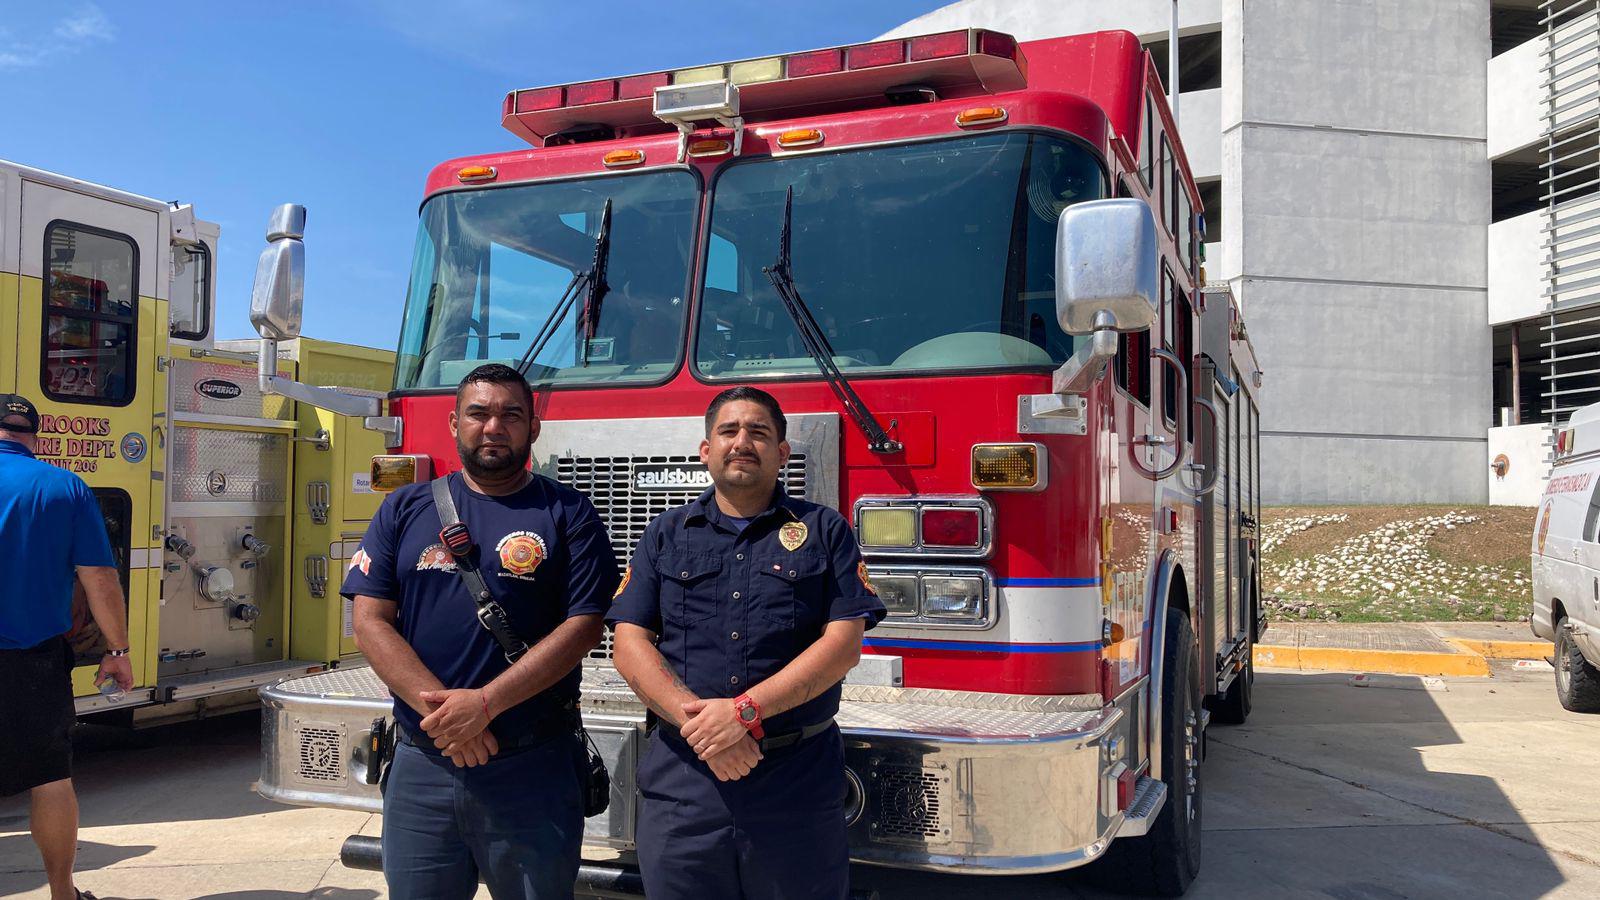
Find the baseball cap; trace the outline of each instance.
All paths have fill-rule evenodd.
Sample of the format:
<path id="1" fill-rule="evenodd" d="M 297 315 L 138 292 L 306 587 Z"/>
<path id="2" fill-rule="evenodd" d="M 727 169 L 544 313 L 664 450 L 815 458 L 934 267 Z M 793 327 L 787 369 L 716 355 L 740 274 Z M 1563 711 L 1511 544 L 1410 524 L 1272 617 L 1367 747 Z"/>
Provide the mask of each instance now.
<path id="1" fill-rule="evenodd" d="M 23 396 L 15 394 L 0 394 L 0 428 L 17 433 L 37 433 L 40 421 L 38 413 L 33 404 Z M 25 420 L 25 424 L 16 420 L 18 419 Z"/>

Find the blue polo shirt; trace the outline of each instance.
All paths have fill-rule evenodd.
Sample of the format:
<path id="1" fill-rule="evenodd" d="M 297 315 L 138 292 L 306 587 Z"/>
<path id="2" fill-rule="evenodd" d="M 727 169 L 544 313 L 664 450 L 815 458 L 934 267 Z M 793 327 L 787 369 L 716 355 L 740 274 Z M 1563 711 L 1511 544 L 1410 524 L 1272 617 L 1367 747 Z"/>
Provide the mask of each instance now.
<path id="1" fill-rule="evenodd" d="M 712 489 L 689 504 L 664 512 L 649 524 L 640 540 L 606 621 L 632 623 L 659 634 L 658 650 L 691 692 L 702 698 L 733 698 L 781 670 L 819 639 L 830 621 L 863 618 L 870 629 L 887 613 L 869 580 L 854 533 L 839 511 L 776 492 L 768 509 L 745 522 L 720 511 Z M 764 726 L 768 734 L 779 734 L 827 720 L 837 714 L 842 689 L 836 684 L 800 706 L 767 719 Z"/>
<path id="2" fill-rule="evenodd" d="M 490 592 L 504 608 L 516 633 L 531 647 L 571 616 L 605 613 L 618 581 L 618 564 L 605 526 L 591 502 L 582 493 L 536 474 L 524 489 L 508 496 L 489 496 L 470 490 L 458 474 L 450 477 L 451 497 L 475 544 L 475 560 Z M 446 688 L 481 688 L 510 668 L 501 648 L 477 618 L 478 609 L 438 534 L 442 527 L 428 483 L 405 486 L 383 500 L 345 574 L 340 593 L 348 599 L 360 594 L 398 603 L 397 630 Z M 537 732 L 562 704 L 578 699 L 581 673 L 577 666 L 552 687 L 495 718 L 490 728 L 502 743 Z M 421 716 L 397 697 L 393 713 L 424 750 L 430 749 L 420 726 Z"/>
<path id="3" fill-rule="evenodd" d="M 28 648 L 65 633 L 71 628 L 71 605 L 76 566 L 116 566 L 100 506 L 88 486 L 77 475 L 39 460 L 18 442 L 0 440 L 0 584 L 7 585 L 0 593 L 0 649 Z"/>

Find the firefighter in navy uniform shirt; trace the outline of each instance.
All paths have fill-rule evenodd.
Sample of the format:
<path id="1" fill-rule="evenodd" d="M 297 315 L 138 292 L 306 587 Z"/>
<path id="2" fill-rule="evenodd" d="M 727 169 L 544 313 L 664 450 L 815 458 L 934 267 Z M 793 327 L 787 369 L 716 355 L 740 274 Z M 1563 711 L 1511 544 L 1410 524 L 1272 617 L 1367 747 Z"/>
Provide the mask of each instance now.
<path id="1" fill-rule="evenodd" d="M 583 821 L 580 787 L 584 753 L 576 733 L 581 660 L 603 637 L 602 617 L 618 582 L 617 562 L 604 525 L 584 495 L 526 470 L 538 426 L 527 382 L 506 365 L 486 365 L 472 371 L 461 384 L 450 420 L 464 472 L 449 476 L 451 497 L 474 542 L 473 554 L 488 588 L 530 650 L 513 666 L 477 617 L 478 609 L 439 536 L 442 526 L 428 484 L 406 486 L 384 500 L 346 574 L 341 592 L 354 600 L 355 639 L 393 695 L 399 738 L 384 792 L 383 863 L 390 898 L 471 898 L 481 876 L 495 898 L 570 898 L 578 867 Z"/>
<path id="2" fill-rule="evenodd" d="M 653 713 L 651 737 L 637 770 L 642 801 L 635 839 L 646 892 L 652 900 L 743 898 L 844 898 L 848 892 L 848 852 L 843 805 L 846 790 L 842 739 L 835 723 L 843 677 L 858 661 L 864 631 L 886 614 L 869 581 L 852 529 L 836 510 L 786 496 L 776 481 L 789 456 L 784 415 L 773 397 L 753 388 L 733 388 L 711 401 L 700 453 L 715 485 L 697 500 L 663 514 L 647 526 L 606 619 L 615 627 L 615 666 Z"/>

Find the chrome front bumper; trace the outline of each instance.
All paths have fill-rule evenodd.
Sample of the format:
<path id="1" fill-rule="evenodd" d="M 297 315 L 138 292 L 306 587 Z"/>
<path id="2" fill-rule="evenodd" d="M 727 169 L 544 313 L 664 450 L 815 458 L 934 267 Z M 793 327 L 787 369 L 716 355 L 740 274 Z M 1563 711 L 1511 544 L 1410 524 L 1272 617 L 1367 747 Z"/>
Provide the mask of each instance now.
<path id="1" fill-rule="evenodd" d="M 1057 871 L 1098 858 L 1113 836 L 1143 833 L 1165 800 L 1160 783 L 1142 777 L 1127 810 L 1117 809 L 1117 775 L 1133 764 L 1138 731 L 1137 691 L 1112 706 L 1101 706 L 1098 697 L 1024 697 L 848 685 L 840 713 L 851 792 L 847 806 L 852 857 L 857 862 L 907 868 L 1001 874 Z M 263 758 L 259 794 L 289 804 L 382 811 L 377 786 L 367 784 L 358 748 L 375 719 L 388 714 L 390 696 L 370 669 L 351 669 L 292 679 L 263 690 Z M 644 709 L 613 670 L 599 666 L 585 671 L 583 718 L 612 772 L 613 794 L 610 810 L 587 822 L 585 845 L 631 852 L 638 801 L 632 775 L 644 738 Z"/>

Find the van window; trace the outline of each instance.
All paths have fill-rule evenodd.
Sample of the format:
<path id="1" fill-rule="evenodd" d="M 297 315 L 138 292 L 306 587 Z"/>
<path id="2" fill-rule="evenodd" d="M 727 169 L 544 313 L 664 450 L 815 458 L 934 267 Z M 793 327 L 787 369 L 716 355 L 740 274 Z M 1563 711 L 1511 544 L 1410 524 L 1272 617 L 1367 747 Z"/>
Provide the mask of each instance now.
<path id="1" fill-rule="evenodd" d="M 138 281 L 136 244 L 130 237 L 78 224 L 58 221 L 50 224 L 45 231 L 43 292 L 46 324 L 42 360 L 41 385 L 47 397 L 62 401 L 120 406 L 130 403 L 135 391 L 134 347 Z"/>
<path id="2" fill-rule="evenodd" d="M 1583 540 L 1591 542 L 1600 541 L 1600 536 L 1597 536 L 1597 527 L 1600 527 L 1600 480 L 1597 480 L 1596 485 L 1590 499 L 1582 535 Z"/>

